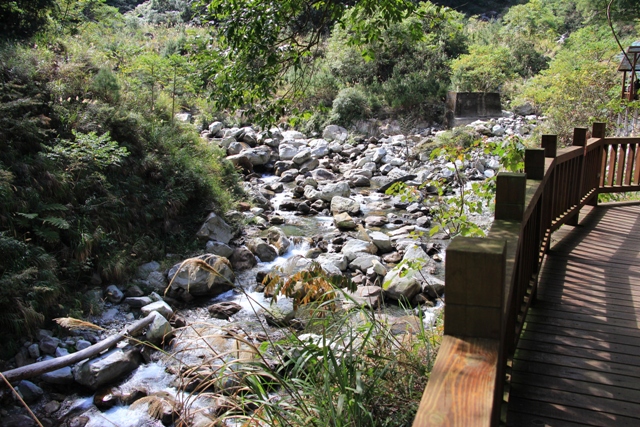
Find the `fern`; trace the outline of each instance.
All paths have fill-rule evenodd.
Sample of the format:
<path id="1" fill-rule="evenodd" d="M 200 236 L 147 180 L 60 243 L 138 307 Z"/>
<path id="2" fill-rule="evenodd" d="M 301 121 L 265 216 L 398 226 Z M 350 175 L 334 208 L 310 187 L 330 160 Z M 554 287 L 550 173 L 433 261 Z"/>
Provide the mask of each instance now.
<path id="1" fill-rule="evenodd" d="M 34 230 L 34 234 L 43 240 L 49 243 L 56 243 L 60 241 L 60 236 L 58 232 L 54 230 L 50 229 L 37 228 Z"/>
<path id="2" fill-rule="evenodd" d="M 57 217 L 47 217 L 42 220 L 44 224 L 45 223 L 50 224 L 59 229 L 67 230 L 70 226 L 68 222 L 65 219 Z"/>
<path id="3" fill-rule="evenodd" d="M 38 213 L 27 213 L 17 212 L 16 214 L 28 219 L 32 220 L 38 217 Z"/>

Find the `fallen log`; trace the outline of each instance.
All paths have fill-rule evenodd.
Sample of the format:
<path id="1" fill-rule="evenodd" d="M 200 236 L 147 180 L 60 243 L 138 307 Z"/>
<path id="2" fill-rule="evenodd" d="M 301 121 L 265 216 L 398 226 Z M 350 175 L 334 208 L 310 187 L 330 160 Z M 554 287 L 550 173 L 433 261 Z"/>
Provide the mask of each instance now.
<path id="1" fill-rule="evenodd" d="M 7 371 L 1 374 L 10 382 L 14 382 L 33 377 L 62 368 L 89 358 L 96 356 L 105 350 L 109 349 L 123 339 L 138 332 L 143 328 L 152 323 L 157 313 L 153 312 L 144 318 L 126 327 L 119 333 L 109 337 L 87 348 L 71 354 L 57 358 L 28 365 Z"/>

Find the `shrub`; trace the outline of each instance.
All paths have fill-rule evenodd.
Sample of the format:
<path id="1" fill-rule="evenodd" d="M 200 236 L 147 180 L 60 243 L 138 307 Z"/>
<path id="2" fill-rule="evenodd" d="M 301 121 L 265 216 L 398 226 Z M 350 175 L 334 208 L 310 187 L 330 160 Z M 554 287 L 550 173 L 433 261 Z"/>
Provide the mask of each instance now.
<path id="1" fill-rule="evenodd" d="M 346 126 L 350 125 L 353 121 L 367 117 L 369 111 L 369 107 L 367 99 L 363 91 L 356 87 L 349 87 L 341 90 L 333 102 L 333 106 L 330 118 L 330 121 Z"/>

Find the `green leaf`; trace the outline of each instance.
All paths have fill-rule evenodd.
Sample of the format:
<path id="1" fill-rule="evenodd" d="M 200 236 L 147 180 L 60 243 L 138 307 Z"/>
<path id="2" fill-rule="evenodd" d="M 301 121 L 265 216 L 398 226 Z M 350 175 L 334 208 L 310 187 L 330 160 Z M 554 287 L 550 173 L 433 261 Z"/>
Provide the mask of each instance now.
<path id="1" fill-rule="evenodd" d="M 47 223 L 56 227 L 60 229 L 69 229 L 70 225 L 69 224 L 65 219 L 57 217 L 49 217 L 42 219 L 43 223 Z"/>
<path id="2" fill-rule="evenodd" d="M 35 219 L 37 216 L 38 218 L 38 213 L 25 213 L 17 212 L 17 215 L 19 215 L 28 219 Z"/>

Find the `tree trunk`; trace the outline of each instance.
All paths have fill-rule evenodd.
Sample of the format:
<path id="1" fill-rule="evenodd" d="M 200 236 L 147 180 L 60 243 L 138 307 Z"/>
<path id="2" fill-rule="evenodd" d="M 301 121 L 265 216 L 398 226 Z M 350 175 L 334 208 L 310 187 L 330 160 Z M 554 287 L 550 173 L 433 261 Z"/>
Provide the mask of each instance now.
<path id="1" fill-rule="evenodd" d="M 39 362 L 4 372 L 2 375 L 10 382 L 16 382 L 24 379 L 33 377 L 62 368 L 89 358 L 96 356 L 100 353 L 110 348 L 129 335 L 134 334 L 151 323 L 154 319 L 157 313 L 153 312 L 144 318 L 123 329 L 123 331 L 87 348 L 72 354 L 50 360 Z"/>

